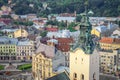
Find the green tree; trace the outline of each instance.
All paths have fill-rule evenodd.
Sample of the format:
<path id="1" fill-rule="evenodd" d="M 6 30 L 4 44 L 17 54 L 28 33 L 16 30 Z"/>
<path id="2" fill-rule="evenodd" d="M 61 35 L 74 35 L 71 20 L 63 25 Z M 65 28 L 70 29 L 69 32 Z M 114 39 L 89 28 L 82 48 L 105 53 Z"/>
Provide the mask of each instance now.
<path id="1" fill-rule="evenodd" d="M 68 30 L 70 30 L 72 32 L 77 31 L 73 28 L 76 28 L 74 27 L 78 25 L 77 24 L 73 22 L 68 25 Z"/>
<path id="2" fill-rule="evenodd" d="M 2 15 L 1 18 L 11 18 L 11 16 L 9 15 Z"/>
<path id="3" fill-rule="evenodd" d="M 40 35 L 40 36 L 45 37 L 47 35 L 47 31 L 43 31 Z"/>

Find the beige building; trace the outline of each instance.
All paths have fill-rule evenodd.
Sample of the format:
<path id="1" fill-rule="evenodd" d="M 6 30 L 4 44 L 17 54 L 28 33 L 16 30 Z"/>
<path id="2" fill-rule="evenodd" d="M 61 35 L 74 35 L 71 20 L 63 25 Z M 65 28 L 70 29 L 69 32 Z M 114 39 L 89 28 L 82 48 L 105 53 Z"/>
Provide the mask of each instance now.
<path id="1" fill-rule="evenodd" d="M 35 50 L 34 46 L 34 42 L 32 41 L 27 40 L 25 41 L 19 41 L 17 45 L 17 60 L 31 60 L 32 58 L 32 53 L 33 55 Z"/>
<path id="2" fill-rule="evenodd" d="M 27 31 L 23 29 L 20 29 L 14 32 L 14 38 L 23 37 L 27 37 L 28 36 L 28 32 Z"/>
<path id="3" fill-rule="evenodd" d="M 46 52 L 42 52 L 34 54 L 33 53 L 32 65 L 32 69 L 33 75 L 35 79 L 36 80 L 44 80 L 52 76 L 52 61 L 51 57 L 49 57 L 44 53 Z"/>
<path id="4" fill-rule="evenodd" d="M 70 53 L 70 80 L 99 80 L 99 55 L 97 51 L 98 50 L 93 50 L 95 51 L 91 54 L 86 54 L 82 49 L 78 48 L 77 49 Z"/>
<path id="5" fill-rule="evenodd" d="M 118 55 L 116 50 L 111 51 L 113 50 L 104 50 L 99 52 L 100 62 L 100 71 L 103 73 L 111 73 L 109 74 L 116 72 L 117 68 L 117 62 L 118 64 L 117 59 L 117 55 Z"/>

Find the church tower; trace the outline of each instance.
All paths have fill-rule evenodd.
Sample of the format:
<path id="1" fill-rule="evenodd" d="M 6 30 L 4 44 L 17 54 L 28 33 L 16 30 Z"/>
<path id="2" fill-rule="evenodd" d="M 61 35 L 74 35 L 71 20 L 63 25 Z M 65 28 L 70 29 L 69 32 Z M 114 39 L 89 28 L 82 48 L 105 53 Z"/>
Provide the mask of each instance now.
<path id="1" fill-rule="evenodd" d="M 77 42 L 73 47 L 70 53 L 70 80 L 99 80 L 99 55 L 97 51 L 95 43 L 94 44 L 93 39 L 91 35 L 92 26 L 89 21 L 89 18 L 86 10 L 85 13 L 81 14 L 82 18 L 80 24 L 80 33 L 79 38 Z"/>

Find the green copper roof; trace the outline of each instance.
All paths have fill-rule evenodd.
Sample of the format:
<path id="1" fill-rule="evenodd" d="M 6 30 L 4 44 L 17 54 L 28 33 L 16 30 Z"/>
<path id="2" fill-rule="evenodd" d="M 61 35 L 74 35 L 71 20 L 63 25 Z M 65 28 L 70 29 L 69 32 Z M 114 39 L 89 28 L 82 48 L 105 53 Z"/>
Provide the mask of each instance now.
<path id="1" fill-rule="evenodd" d="M 79 38 L 77 42 L 73 47 L 72 50 L 77 49 L 75 48 L 80 48 L 87 54 L 92 54 L 94 50 L 95 46 L 94 42 L 93 42 L 91 34 L 92 26 L 90 22 L 89 23 L 89 18 L 87 12 L 81 14 L 82 18 L 80 24 L 79 23 L 80 29 L 80 33 Z"/>

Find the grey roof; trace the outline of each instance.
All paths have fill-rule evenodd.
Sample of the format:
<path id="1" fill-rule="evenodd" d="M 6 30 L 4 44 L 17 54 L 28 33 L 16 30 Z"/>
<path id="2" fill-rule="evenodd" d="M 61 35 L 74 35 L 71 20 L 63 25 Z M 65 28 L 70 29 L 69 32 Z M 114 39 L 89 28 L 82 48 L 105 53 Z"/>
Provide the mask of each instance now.
<path id="1" fill-rule="evenodd" d="M 70 80 L 68 76 L 65 72 L 63 72 L 59 74 L 54 76 L 47 79 L 45 80 Z"/>
<path id="2" fill-rule="evenodd" d="M 19 29 L 4 29 L 0 31 L 5 32 L 14 32 Z"/>
<path id="3" fill-rule="evenodd" d="M 37 48 L 36 51 L 36 53 L 44 52 L 47 57 L 52 58 L 54 57 L 55 51 L 55 47 L 46 45 L 41 43 L 40 43 Z"/>
<path id="4" fill-rule="evenodd" d="M 1 38 L 0 36 L 0 44 L 17 44 L 18 40 L 19 39 L 14 38 L 10 38 L 6 36 L 2 36 Z"/>
<path id="5" fill-rule="evenodd" d="M 64 21 L 73 22 L 75 19 L 75 17 L 56 17 L 56 20 L 60 21 Z"/>
<path id="6" fill-rule="evenodd" d="M 112 76 L 104 75 L 100 75 L 100 79 L 98 80 L 118 80 L 118 78 Z"/>
<path id="7" fill-rule="evenodd" d="M 20 46 L 22 46 L 27 45 L 25 46 L 29 45 L 33 45 L 33 42 L 27 40 L 25 41 L 19 41 L 17 45 Z"/>
<path id="8" fill-rule="evenodd" d="M 99 26 L 94 28 L 97 30 L 102 33 L 103 32 L 107 31 L 108 30 L 106 26 L 102 25 Z"/>

